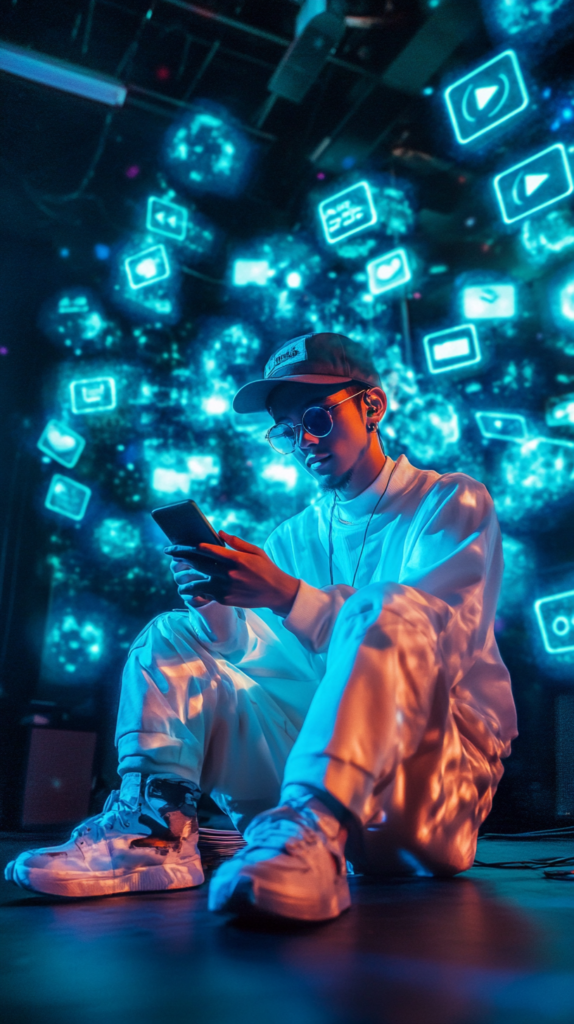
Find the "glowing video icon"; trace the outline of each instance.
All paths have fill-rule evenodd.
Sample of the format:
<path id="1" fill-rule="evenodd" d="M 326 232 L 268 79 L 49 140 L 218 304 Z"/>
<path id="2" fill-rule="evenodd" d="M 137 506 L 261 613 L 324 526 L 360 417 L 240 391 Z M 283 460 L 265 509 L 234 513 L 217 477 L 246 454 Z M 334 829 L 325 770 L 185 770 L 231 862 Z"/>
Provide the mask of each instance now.
<path id="1" fill-rule="evenodd" d="M 79 522 L 84 517 L 91 494 L 90 488 L 70 478 L 56 473 L 52 478 L 44 506 L 50 510 Z"/>
<path id="2" fill-rule="evenodd" d="M 111 411 L 116 407 L 116 385 L 113 377 L 101 377 L 74 381 L 70 382 L 71 407 L 74 414 L 85 414 L 98 412 Z"/>
<path id="3" fill-rule="evenodd" d="M 476 329 L 473 324 L 465 324 L 427 335 L 423 339 L 427 363 L 431 374 L 453 371 L 479 363 L 481 359 L 481 352 Z"/>
<path id="4" fill-rule="evenodd" d="M 180 241 L 184 239 L 187 231 L 188 213 L 186 208 L 157 197 L 148 198 L 146 225 L 148 230 L 166 236 L 175 240 Z"/>
<path id="5" fill-rule="evenodd" d="M 574 184 L 566 151 L 564 145 L 559 143 L 549 147 L 496 176 L 493 183 L 504 221 L 509 224 L 532 214 L 570 195 L 574 190 Z"/>
<path id="6" fill-rule="evenodd" d="M 406 251 L 402 248 L 393 250 L 367 264 L 367 270 L 370 292 L 374 295 L 382 294 L 410 281 L 412 276 Z"/>
<path id="7" fill-rule="evenodd" d="M 491 412 L 474 412 L 482 436 L 486 438 L 519 442 L 526 440 L 527 436 L 527 430 L 525 417 L 519 414 Z"/>
<path id="8" fill-rule="evenodd" d="M 546 408 L 545 419 L 547 424 L 552 427 L 574 427 L 574 393 L 569 393 L 556 398 L 551 398 L 547 401 Z"/>
<path id="9" fill-rule="evenodd" d="M 552 654 L 557 654 L 574 651 L 574 591 L 567 592 L 537 600 L 534 604 L 535 613 L 537 618 L 546 652 Z"/>
<path id="10" fill-rule="evenodd" d="M 463 289 L 463 308 L 464 316 L 470 319 L 497 319 L 512 318 L 516 313 L 516 287 L 511 284 L 487 284 L 482 286 L 468 286 Z"/>
<path id="11" fill-rule="evenodd" d="M 368 182 L 362 181 L 338 193 L 319 204 L 319 214 L 323 227 L 326 239 L 329 244 L 334 244 L 346 238 L 371 226 L 377 222 L 377 214 Z"/>
<path id="12" fill-rule="evenodd" d="M 50 420 L 46 426 L 36 446 L 48 456 L 68 468 L 73 468 L 78 461 L 85 446 L 85 439 L 68 426 L 56 420 Z"/>
<path id="13" fill-rule="evenodd" d="M 460 144 L 467 144 L 510 119 L 528 106 L 529 99 L 515 51 L 508 50 L 479 67 L 474 71 L 455 82 L 446 89 L 444 95 L 457 140 Z"/>
<path id="14" fill-rule="evenodd" d="M 164 245 L 157 245 L 126 259 L 125 268 L 131 288 L 135 290 L 158 282 L 170 276 L 171 272 L 166 250 Z"/>

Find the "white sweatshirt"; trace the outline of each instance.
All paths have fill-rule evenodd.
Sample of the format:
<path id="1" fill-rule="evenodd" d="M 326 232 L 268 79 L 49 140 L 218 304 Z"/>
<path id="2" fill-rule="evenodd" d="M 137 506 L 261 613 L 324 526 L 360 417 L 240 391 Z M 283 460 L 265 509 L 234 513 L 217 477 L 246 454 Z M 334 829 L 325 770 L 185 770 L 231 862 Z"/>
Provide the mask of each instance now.
<path id="1" fill-rule="evenodd" d="M 493 628 L 503 566 L 500 532 L 492 501 L 484 485 L 463 474 L 418 470 L 402 455 L 395 463 L 388 457 L 379 477 L 356 498 L 336 504 L 333 519 L 333 587 L 329 575 L 329 527 L 334 497 L 328 494 L 279 526 L 268 539 L 264 549 L 281 569 L 302 581 L 291 612 L 284 620 L 267 609 L 237 609 L 236 635 L 226 642 L 215 642 L 199 612 L 191 611 L 192 630 L 213 655 L 232 662 L 270 691 L 297 727 L 301 725 L 308 702 L 309 684 L 318 685 L 324 673 L 327 649 L 339 609 L 356 590 L 374 583 L 392 583 L 433 597 L 434 616 L 438 605 L 443 616 L 437 637 L 451 694 L 467 737 L 489 756 L 507 756 L 517 728 L 509 675 L 500 657 Z M 359 560 L 368 520 L 384 488 L 388 487 L 369 526 L 362 554 Z"/>

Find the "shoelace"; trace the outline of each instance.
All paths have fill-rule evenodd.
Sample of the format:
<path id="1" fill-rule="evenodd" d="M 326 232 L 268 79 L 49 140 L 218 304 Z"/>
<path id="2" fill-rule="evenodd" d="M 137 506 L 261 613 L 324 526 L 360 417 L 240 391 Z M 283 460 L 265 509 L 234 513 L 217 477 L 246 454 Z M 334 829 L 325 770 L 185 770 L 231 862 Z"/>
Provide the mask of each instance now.
<path id="1" fill-rule="evenodd" d="M 313 811 L 305 807 L 297 808 L 285 805 L 269 813 L 256 817 L 246 830 L 245 837 L 250 847 L 268 848 L 282 850 L 294 850 L 298 845 L 307 846 L 313 845 L 318 841 L 321 830 L 318 817 Z"/>
<path id="2" fill-rule="evenodd" d="M 91 838 L 96 842 L 103 838 L 106 831 L 113 830 L 118 822 L 126 831 L 130 824 L 122 817 L 122 813 L 126 814 L 133 809 L 120 801 L 120 790 L 112 790 L 107 798 L 103 810 L 99 814 L 87 819 L 72 831 L 71 838 L 75 840 L 84 836 L 88 833 L 92 833 Z"/>

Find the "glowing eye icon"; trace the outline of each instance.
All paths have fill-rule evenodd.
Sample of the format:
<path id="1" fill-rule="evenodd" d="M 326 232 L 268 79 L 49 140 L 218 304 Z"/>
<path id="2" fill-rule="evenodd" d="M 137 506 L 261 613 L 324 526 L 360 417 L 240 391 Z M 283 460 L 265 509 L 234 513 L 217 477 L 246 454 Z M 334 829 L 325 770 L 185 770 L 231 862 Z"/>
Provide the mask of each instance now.
<path id="1" fill-rule="evenodd" d="M 557 654 L 574 651 L 574 590 L 535 601 L 534 607 L 545 649 L 549 654 Z"/>
<path id="2" fill-rule="evenodd" d="M 162 280 L 170 276 L 171 271 L 166 251 L 164 245 L 157 245 L 125 260 L 125 268 L 131 288 L 135 290 Z"/>
<path id="3" fill-rule="evenodd" d="M 482 65 L 447 88 L 444 94 L 447 107 L 457 140 L 461 144 L 467 144 L 507 121 L 525 109 L 530 102 L 515 51 L 508 50 Z"/>
<path id="4" fill-rule="evenodd" d="M 487 412 L 474 412 L 482 436 L 486 438 L 519 442 L 526 440 L 527 432 L 525 417 L 519 414 Z"/>

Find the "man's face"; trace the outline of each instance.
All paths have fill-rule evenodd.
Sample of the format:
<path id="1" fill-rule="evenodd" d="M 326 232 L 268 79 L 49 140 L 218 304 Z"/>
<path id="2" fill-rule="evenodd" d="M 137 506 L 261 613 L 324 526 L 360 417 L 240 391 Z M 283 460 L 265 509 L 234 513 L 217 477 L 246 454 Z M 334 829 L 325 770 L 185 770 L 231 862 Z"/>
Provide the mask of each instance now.
<path id="1" fill-rule="evenodd" d="M 298 432 L 298 443 L 292 456 L 316 479 L 326 488 L 335 488 L 341 486 L 341 482 L 349 479 L 354 467 L 368 449 L 373 435 L 367 432 L 367 408 L 363 396 L 345 402 L 332 411 L 333 428 L 326 437 L 316 437 L 300 428 Z M 313 405 L 330 408 L 349 396 L 363 390 L 360 384 L 352 384 L 335 391 L 332 385 L 319 385 L 287 383 L 279 386 L 271 395 L 270 411 L 276 423 L 289 423 L 294 426 L 301 424 L 303 412 Z M 384 397 L 382 391 L 378 388 L 372 390 Z"/>

